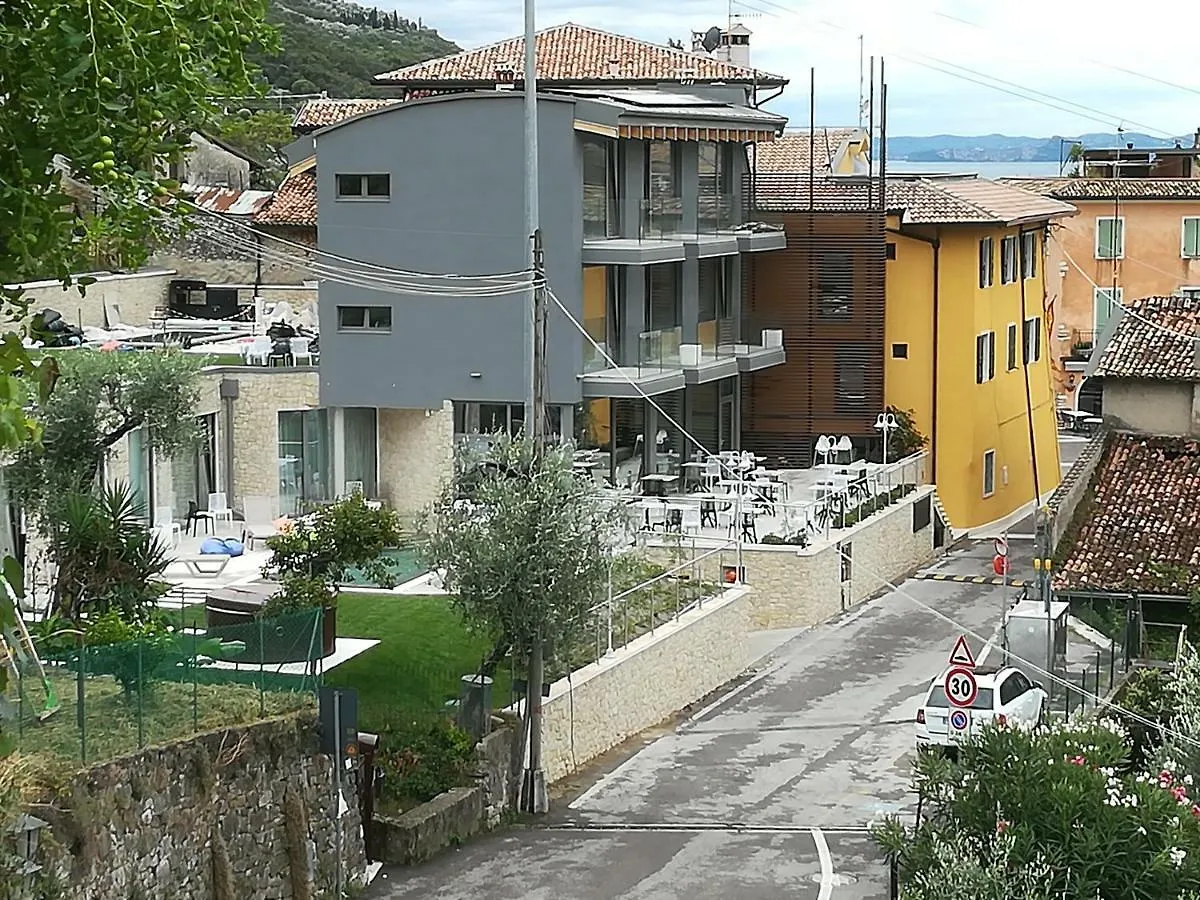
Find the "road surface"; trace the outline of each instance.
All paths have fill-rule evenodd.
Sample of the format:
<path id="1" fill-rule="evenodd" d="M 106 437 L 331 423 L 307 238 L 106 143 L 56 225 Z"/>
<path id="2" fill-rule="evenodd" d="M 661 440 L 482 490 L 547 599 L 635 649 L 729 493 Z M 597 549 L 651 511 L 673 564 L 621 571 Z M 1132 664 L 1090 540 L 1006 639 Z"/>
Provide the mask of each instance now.
<path id="1" fill-rule="evenodd" d="M 376 880 L 365 896 L 379 900 L 700 900 L 704 898 L 827 900 L 874 900 L 888 897 L 886 868 L 864 826 L 877 815 L 915 811 L 915 796 L 908 791 L 915 711 L 931 679 L 943 669 L 959 629 L 920 609 L 906 593 L 987 637 L 1000 623 L 1004 587 L 917 578 L 789 641 L 720 699 L 675 728 L 646 736 L 574 798 L 563 798 L 543 824 L 489 835 L 413 869 L 395 869 Z M 923 574 L 990 575 L 992 544 L 988 540 L 951 553 Z M 1029 570 L 1033 542 L 1013 542 L 1014 574 Z M 979 656 L 984 642 L 970 641 Z"/>

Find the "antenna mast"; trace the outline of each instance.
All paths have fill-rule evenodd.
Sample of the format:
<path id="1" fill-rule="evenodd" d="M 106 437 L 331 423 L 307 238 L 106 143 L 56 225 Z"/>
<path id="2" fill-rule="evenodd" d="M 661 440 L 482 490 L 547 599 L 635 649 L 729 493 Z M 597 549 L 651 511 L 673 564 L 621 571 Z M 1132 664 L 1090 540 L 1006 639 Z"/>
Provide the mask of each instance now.
<path id="1" fill-rule="evenodd" d="M 859 46 L 859 79 L 858 102 L 858 127 L 862 129 L 865 108 L 864 87 L 864 37 L 861 33 L 858 38 Z"/>

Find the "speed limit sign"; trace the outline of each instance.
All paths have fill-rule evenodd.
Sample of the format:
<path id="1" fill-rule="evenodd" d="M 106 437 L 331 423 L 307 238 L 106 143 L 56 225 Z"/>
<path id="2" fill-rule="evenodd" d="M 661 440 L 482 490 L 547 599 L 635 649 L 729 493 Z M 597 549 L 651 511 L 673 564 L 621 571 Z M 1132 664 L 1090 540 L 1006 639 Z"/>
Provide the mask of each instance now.
<path id="1" fill-rule="evenodd" d="M 963 667 L 954 667 L 947 671 L 944 681 L 944 689 L 949 703 L 953 706 L 961 708 L 971 707 L 978 695 L 978 686 L 974 674 L 970 669 Z"/>

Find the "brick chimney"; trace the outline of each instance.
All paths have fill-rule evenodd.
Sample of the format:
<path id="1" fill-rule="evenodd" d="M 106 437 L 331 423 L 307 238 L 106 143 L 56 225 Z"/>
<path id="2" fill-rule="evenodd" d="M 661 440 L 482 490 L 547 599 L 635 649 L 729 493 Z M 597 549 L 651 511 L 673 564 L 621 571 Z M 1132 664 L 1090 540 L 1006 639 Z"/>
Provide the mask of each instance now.
<path id="1" fill-rule="evenodd" d="M 613 57 L 608 59 L 608 76 L 615 78 L 620 77 L 622 68 L 621 58 Z"/>
<path id="2" fill-rule="evenodd" d="M 510 64 L 506 62 L 501 62 L 496 65 L 495 72 L 496 90 L 502 90 L 511 89 L 515 84 L 515 68 Z"/>

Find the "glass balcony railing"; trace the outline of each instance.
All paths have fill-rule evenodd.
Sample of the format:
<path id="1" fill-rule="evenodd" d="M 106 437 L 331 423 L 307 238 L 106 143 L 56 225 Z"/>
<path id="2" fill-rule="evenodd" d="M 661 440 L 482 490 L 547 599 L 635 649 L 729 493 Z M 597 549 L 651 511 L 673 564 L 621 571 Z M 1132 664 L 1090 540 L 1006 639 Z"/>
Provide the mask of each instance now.
<path id="1" fill-rule="evenodd" d="M 681 366 L 680 357 L 681 327 L 675 327 L 642 332 L 639 336 L 639 346 L 638 363 L 640 369 L 660 369 L 677 368 Z"/>
<path id="2" fill-rule="evenodd" d="M 639 239 L 644 240 L 660 240 L 674 238 L 685 231 L 682 199 L 678 197 L 660 197 L 640 200 L 640 222 Z"/>
<path id="3" fill-rule="evenodd" d="M 732 232 L 740 223 L 734 195 L 730 194 L 701 193 L 697 201 L 697 215 L 695 233 L 699 235 L 708 235 Z"/>
<path id="4" fill-rule="evenodd" d="M 721 319 L 716 318 L 698 323 L 697 334 L 697 341 L 701 348 L 701 362 L 710 361 L 735 355 L 734 348 L 737 335 L 736 322 L 733 318 Z"/>
<path id="5" fill-rule="evenodd" d="M 609 367 L 605 354 L 618 361 L 614 349 L 609 344 L 607 337 L 606 319 L 601 317 L 592 319 L 584 319 L 584 325 L 587 336 L 583 337 L 583 360 L 585 373 L 601 371 Z M 597 350 L 596 343 L 602 348 Z"/>
<path id="6" fill-rule="evenodd" d="M 619 237 L 620 233 L 617 201 L 609 192 L 606 186 L 584 184 L 583 189 L 583 219 L 585 240 L 602 240 Z"/>

